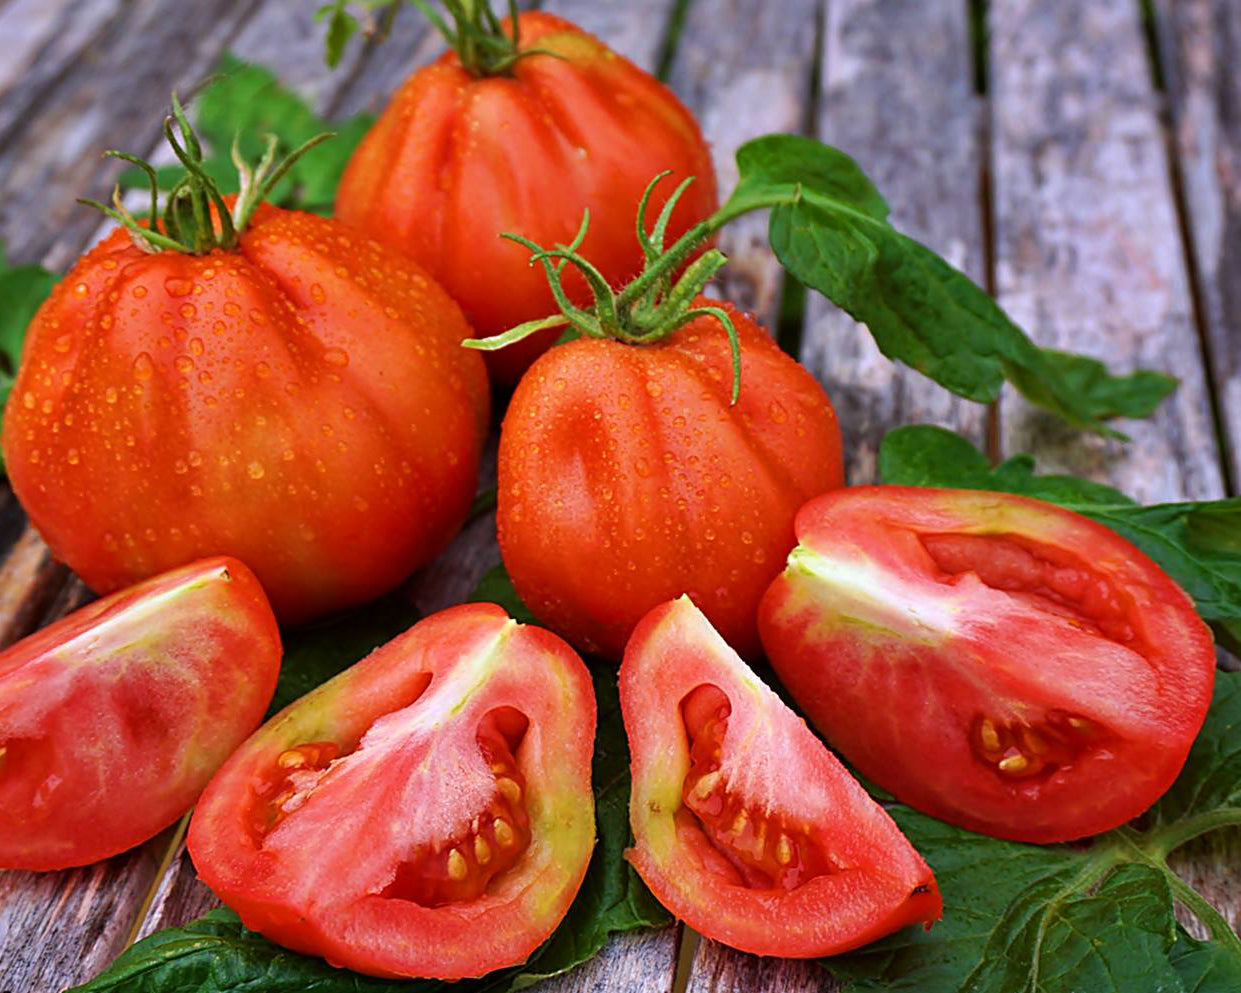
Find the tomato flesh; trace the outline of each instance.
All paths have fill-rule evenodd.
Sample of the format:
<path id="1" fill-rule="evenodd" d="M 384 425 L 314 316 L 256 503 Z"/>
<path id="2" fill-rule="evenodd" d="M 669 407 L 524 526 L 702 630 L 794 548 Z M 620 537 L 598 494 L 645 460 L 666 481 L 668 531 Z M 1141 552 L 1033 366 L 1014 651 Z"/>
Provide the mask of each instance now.
<path id="1" fill-rule="evenodd" d="M 0 867 L 46 870 L 86 864 L 121 852 L 155 835 L 183 814 L 234 748 L 258 725 L 275 689 L 282 650 L 275 618 L 255 576 L 237 560 L 216 557 L 183 567 L 89 605 L 0 653 Z"/>
<path id="2" fill-rule="evenodd" d="M 1061 508 L 1006 494 L 862 486 L 812 500 L 797 516 L 798 547 L 760 605 L 759 626 L 768 656 L 783 682 L 812 721 L 861 772 L 902 800 L 939 818 L 995 836 L 1035 842 L 1068 841 L 1113 828 L 1144 811 L 1175 779 L 1209 704 L 1215 664 L 1212 638 L 1184 593 L 1145 556 L 1108 529 Z"/>
<path id="3" fill-rule="evenodd" d="M 621 702 L 632 755 L 633 786 L 629 811 L 636 845 L 626 854 L 661 903 L 703 935 L 755 954 L 810 958 L 851 949 L 912 923 L 938 920 L 942 904 L 933 874 L 890 819 L 797 717 L 744 665 L 687 597 L 655 608 L 635 630 L 620 670 Z"/>
<path id="4" fill-rule="evenodd" d="M 524 960 L 558 925 L 583 878 L 593 843 L 593 797 L 589 783 L 595 712 L 589 675 L 572 649 L 547 632 L 514 624 L 494 605 L 471 604 L 432 616 L 276 716 L 243 746 L 210 784 L 190 824 L 189 850 L 201 877 L 251 928 L 288 947 L 370 975 L 454 979 L 477 976 Z"/>

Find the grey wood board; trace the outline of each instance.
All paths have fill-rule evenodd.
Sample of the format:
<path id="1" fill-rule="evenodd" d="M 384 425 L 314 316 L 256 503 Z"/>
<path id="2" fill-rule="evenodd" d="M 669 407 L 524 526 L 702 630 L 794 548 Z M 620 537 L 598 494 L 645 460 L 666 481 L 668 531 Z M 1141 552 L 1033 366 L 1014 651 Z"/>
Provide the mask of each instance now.
<path id="1" fill-rule="evenodd" d="M 755 956 L 735 951 L 717 942 L 703 938 L 696 952 L 685 993 L 756 993 L 761 990 L 777 993 L 837 993 L 841 988 L 820 964 L 814 961 Z"/>
<path id="2" fill-rule="evenodd" d="M 816 127 L 820 139 L 852 155 L 891 203 L 893 225 L 936 251 L 983 286 L 987 267 L 983 242 L 982 160 L 966 4 L 946 0 L 911 5 L 899 0 L 830 0 L 824 3 L 824 37 Z M 817 293 L 808 293 L 801 360 L 821 379 L 835 405 L 844 431 L 847 479 L 856 484 L 875 481 L 878 445 L 887 431 L 904 423 L 935 423 L 959 431 L 981 447 L 986 435 L 986 407 L 961 399 L 912 370 L 883 357 L 867 330 Z"/>
<path id="3" fill-rule="evenodd" d="M 1004 454 L 1031 450 L 1043 471 L 1066 470 L 1113 484 L 1143 502 L 1222 496 L 1220 461 L 1210 415 L 1166 153 L 1136 4 L 1049 5 L 1032 0 L 996 0 L 990 7 L 990 57 L 998 298 L 1039 344 L 1090 353 L 1121 369 L 1136 365 L 1163 369 L 1181 378 L 1180 388 L 1152 420 L 1123 424 L 1134 440 L 1127 445 L 1071 433 L 1006 391 L 1001 405 Z M 1194 880 L 1236 928 L 1241 921 L 1241 832 L 1230 829 L 1189 847 L 1172 860 L 1179 873 Z M 1196 934 L 1206 932 L 1185 917 Z"/>
<path id="4" fill-rule="evenodd" d="M 1241 70 L 1241 5 L 1234 0 L 1162 0 L 1156 4 L 1159 45 L 1173 128 L 1174 149 L 1179 162 L 1188 234 L 1194 255 L 1201 313 L 1209 343 L 1214 384 L 1222 414 L 1234 486 L 1241 477 L 1241 324 Z"/>
<path id="5" fill-rule="evenodd" d="M 990 65 L 995 203 L 996 286 L 1000 302 L 1040 345 L 1081 352 L 1106 361 L 1117 372 L 1145 366 L 1179 377 L 1182 385 L 1151 420 L 1127 422 L 1120 427 L 1133 437 L 1131 445 L 1080 435 L 1006 390 L 1001 408 L 1004 451 L 1034 451 L 1044 470 L 1068 471 L 1111 482 L 1142 502 L 1218 496 L 1222 491 L 1220 467 L 1167 160 L 1137 3 L 1047 4 L 1032 0 L 997 0 L 990 7 Z"/>
<path id="6" fill-rule="evenodd" d="M 778 0 L 762 4 L 739 0 L 690 3 L 671 68 L 670 83 L 697 117 L 711 148 L 721 199 L 727 198 L 737 183 L 736 149 L 747 141 L 768 133 L 803 133 L 808 127 L 816 36 L 817 0 Z M 731 223 L 718 237 L 718 247 L 731 260 L 712 290 L 755 316 L 774 332 L 784 280 L 782 269 L 768 246 L 766 211 Z"/>

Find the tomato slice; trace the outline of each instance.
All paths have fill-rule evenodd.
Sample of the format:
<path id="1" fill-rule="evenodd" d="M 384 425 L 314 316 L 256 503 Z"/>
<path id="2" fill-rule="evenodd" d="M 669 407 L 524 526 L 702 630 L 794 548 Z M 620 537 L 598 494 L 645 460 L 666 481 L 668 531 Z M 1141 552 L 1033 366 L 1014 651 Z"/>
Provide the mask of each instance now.
<path id="1" fill-rule="evenodd" d="M 852 949 L 914 922 L 929 924 L 941 916 L 942 900 L 930 869 L 890 819 L 805 725 L 739 658 L 686 596 L 651 610 L 634 631 L 620 670 L 621 703 L 632 756 L 633 785 L 629 810 L 636 846 L 626 854 L 658 900 L 675 915 L 706 936 L 750 953 L 791 957 L 823 956 Z"/>
<path id="2" fill-rule="evenodd" d="M 453 979 L 476 976 L 524 961 L 562 920 L 585 875 L 594 840 L 594 809 L 590 778 L 595 709 L 590 677 L 579 657 L 559 638 L 541 629 L 519 625 L 493 604 L 469 604 L 432 615 L 277 715 L 243 745 L 208 786 L 191 822 L 188 846 L 199 875 L 251 928 L 288 947 L 370 975 Z"/>
<path id="3" fill-rule="evenodd" d="M 800 544 L 760 605 L 762 643 L 781 680 L 817 727 L 860 771 L 903 801 L 944 820 L 997 837 L 1038 842 L 1071 840 L 1117 827 L 1147 808 L 1172 784 L 1206 715 L 1216 665 L 1212 638 L 1187 596 L 1149 559 L 1113 532 L 1079 515 L 1048 504 L 1007 494 L 889 487 L 859 487 L 816 498 L 800 511 L 795 524 Z"/>
<path id="4" fill-rule="evenodd" d="M 90 863 L 123 851 L 151 837 L 183 815 L 227 756 L 258 726 L 274 692 L 282 650 L 275 618 L 260 585 L 248 568 L 232 558 L 212 558 L 182 567 L 92 603 L 0 653 L 0 867 L 48 870 Z"/>

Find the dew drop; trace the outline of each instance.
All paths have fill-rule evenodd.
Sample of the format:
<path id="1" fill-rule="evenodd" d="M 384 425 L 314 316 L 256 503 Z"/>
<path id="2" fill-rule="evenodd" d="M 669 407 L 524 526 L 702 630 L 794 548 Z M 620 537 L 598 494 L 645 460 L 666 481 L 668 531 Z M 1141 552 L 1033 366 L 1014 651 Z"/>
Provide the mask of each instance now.
<path id="1" fill-rule="evenodd" d="M 184 297 L 190 294 L 193 288 L 193 281 L 178 277 L 170 277 L 165 280 L 164 286 L 167 293 L 174 298 Z"/>
<path id="2" fill-rule="evenodd" d="M 69 448 L 67 454 L 67 460 L 70 465 L 78 465 L 80 461 L 80 455 L 78 449 L 74 448 Z"/>
<path id="3" fill-rule="evenodd" d="M 109 404 L 116 404 L 118 397 L 117 390 L 113 387 L 109 387 L 105 390 L 104 399 Z"/>
<path id="4" fill-rule="evenodd" d="M 340 367 L 344 367 L 348 365 L 349 361 L 349 357 L 347 353 L 341 349 L 337 348 L 328 348 L 323 354 L 323 360 L 330 365 Z"/>
<path id="5" fill-rule="evenodd" d="M 267 379 L 271 372 L 271 367 L 265 362 L 261 361 L 255 364 L 254 371 L 256 376 L 261 379 Z"/>
<path id="6" fill-rule="evenodd" d="M 253 461 L 248 464 L 247 470 L 248 476 L 252 479 L 257 480 L 262 478 L 265 474 L 264 466 L 259 461 Z"/>
<path id="7" fill-rule="evenodd" d="M 788 417 L 787 409 L 777 400 L 773 399 L 768 406 L 768 412 L 770 419 L 776 423 L 782 423 L 786 421 Z"/>

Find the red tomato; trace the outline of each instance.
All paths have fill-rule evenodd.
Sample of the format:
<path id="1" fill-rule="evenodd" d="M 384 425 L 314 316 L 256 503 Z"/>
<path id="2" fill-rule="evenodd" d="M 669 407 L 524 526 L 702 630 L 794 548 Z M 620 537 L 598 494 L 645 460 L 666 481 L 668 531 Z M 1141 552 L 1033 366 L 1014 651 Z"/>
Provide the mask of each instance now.
<path id="1" fill-rule="evenodd" d="M 1201 725 L 1211 697 L 1215 665 L 1212 637 L 1185 594 L 1143 554 L 1108 529 L 1061 508 L 1008 494 L 863 486 L 827 495 L 808 503 L 797 516 L 798 547 L 760 605 L 760 628 L 765 648 L 782 681 L 809 717 L 861 772 L 900 799 L 934 816 L 997 837 L 1036 842 L 1066 841 L 1114 828 L 1147 809 L 1173 782 Z"/>
<path id="2" fill-rule="evenodd" d="M 687 592 L 729 642 L 747 656 L 760 650 L 754 619 L 758 601 L 794 543 L 793 516 L 807 498 L 842 484 L 841 441 L 835 414 L 820 385 L 748 318 L 728 306 L 741 341 L 742 377 L 738 404 L 730 407 L 732 368 L 727 336 L 714 318 L 698 318 L 656 345 L 632 346 L 611 340 L 583 339 L 552 349 L 530 371 L 513 395 L 501 432 L 498 473 L 498 531 L 503 560 L 522 600 L 540 620 L 583 649 L 618 659 L 635 624 L 655 605 Z"/>
<path id="3" fill-rule="evenodd" d="M 509 76 L 475 77 L 452 51 L 408 79 L 352 157 L 339 185 L 335 216 L 406 252 L 432 273 L 461 305 L 478 336 L 486 337 L 558 310 L 540 266 L 529 266 L 530 252 L 497 236 L 511 231 L 545 245 L 570 242 L 589 208 L 591 225 L 581 250 L 615 287 L 638 275 L 644 259 L 634 235 L 634 214 L 644 189 L 660 171 L 671 170 L 674 177 L 660 188 L 669 191 L 684 177 L 697 177 L 672 214 L 668 244 L 714 211 L 718 199 L 710 154 L 695 121 L 668 88 L 569 23 L 546 13 L 520 15 L 520 48 L 551 51 L 562 57 L 528 56 L 515 63 Z M 561 334 L 553 329 L 487 356 L 488 368 L 499 382 L 515 383 L 524 369 Z M 580 306 L 592 301 L 585 284 L 574 271 L 565 274 L 569 295 Z M 653 217 L 667 197 L 658 192 L 651 202 Z"/>
<path id="4" fill-rule="evenodd" d="M 701 934 L 752 954 L 807 958 L 850 950 L 907 925 L 938 920 L 943 907 L 932 872 L 881 807 L 874 802 L 806 726 L 734 653 L 686 597 L 654 609 L 635 630 L 620 670 L 620 697 L 632 758 L 631 822 L 636 844 L 627 856 L 660 902 Z"/>
<path id="5" fill-rule="evenodd" d="M 126 850 L 150 838 L 185 813 L 218 767 L 260 722 L 274 692 L 282 650 L 275 617 L 254 575 L 237 560 L 217 558 L 194 563 L 88 605 L 0 653 L 0 867 L 45 870 L 87 864 Z"/>
<path id="6" fill-rule="evenodd" d="M 212 781 L 195 811 L 187 843 L 199 875 L 247 924 L 280 944 L 374 976 L 456 978 L 476 976 L 524 961 L 562 920 L 585 875 L 594 840 L 593 797 L 590 780 L 595 708 L 589 674 L 575 652 L 548 631 L 518 625 L 492 604 L 469 604 L 436 613 L 280 713 L 240 748 Z"/>
<path id="7" fill-rule="evenodd" d="M 262 206 L 235 251 L 193 256 L 171 251 L 147 254 L 120 229 L 77 263 L 32 321 L 5 418 L 3 445 L 10 480 L 24 508 L 54 552 L 98 592 L 108 592 L 207 554 L 233 554 L 254 568 L 282 620 L 295 621 L 372 598 L 393 586 L 443 548 L 463 520 L 474 492 L 489 403 L 484 366 L 458 343 L 470 333 L 457 307 L 421 269 L 334 221 Z"/>

